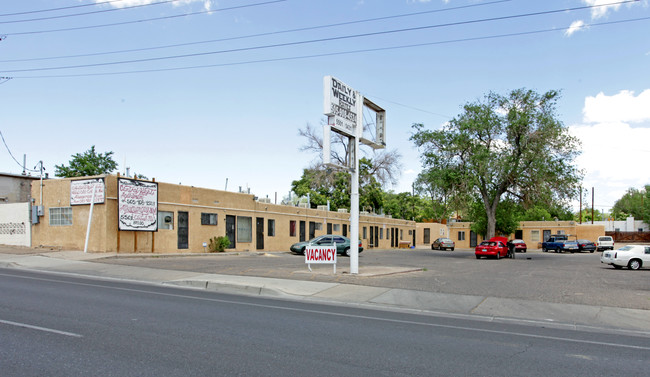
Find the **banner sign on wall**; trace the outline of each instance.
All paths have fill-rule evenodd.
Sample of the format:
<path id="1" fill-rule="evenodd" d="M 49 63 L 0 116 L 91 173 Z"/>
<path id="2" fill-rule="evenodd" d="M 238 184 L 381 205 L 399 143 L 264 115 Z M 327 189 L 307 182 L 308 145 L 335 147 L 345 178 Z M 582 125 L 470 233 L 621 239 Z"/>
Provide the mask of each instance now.
<path id="1" fill-rule="evenodd" d="M 158 185 L 154 182 L 147 182 L 129 179 L 120 178 L 118 181 L 118 212 L 119 230 L 142 231 L 157 231 L 158 226 L 157 222 L 158 214 Z"/>
<path id="2" fill-rule="evenodd" d="M 101 204 L 105 202 L 105 186 L 103 177 L 98 179 L 76 180 L 70 182 L 70 205 L 84 205 L 91 204 L 91 199 L 93 196 L 93 192 L 95 193 L 94 200 L 94 204 Z"/>

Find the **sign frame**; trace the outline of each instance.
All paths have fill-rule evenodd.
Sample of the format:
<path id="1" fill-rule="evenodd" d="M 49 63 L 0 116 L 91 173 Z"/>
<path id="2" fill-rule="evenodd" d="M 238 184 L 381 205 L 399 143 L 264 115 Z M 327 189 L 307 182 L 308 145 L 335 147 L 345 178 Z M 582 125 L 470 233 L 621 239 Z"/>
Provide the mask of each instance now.
<path id="1" fill-rule="evenodd" d="M 105 178 L 94 178 L 90 179 L 74 180 L 70 181 L 70 205 L 90 205 L 94 200 L 94 204 L 105 204 Z"/>
<path id="2" fill-rule="evenodd" d="M 312 271 L 311 264 L 333 264 L 333 273 L 336 274 L 337 255 L 337 251 L 336 242 L 331 246 L 321 246 L 307 245 L 304 252 L 305 256 L 305 262 L 307 265 L 310 272 Z"/>
<path id="3" fill-rule="evenodd" d="M 158 183 L 125 178 L 118 178 L 118 230 L 135 231 L 147 231 L 156 232 L 158 229 Z"/>

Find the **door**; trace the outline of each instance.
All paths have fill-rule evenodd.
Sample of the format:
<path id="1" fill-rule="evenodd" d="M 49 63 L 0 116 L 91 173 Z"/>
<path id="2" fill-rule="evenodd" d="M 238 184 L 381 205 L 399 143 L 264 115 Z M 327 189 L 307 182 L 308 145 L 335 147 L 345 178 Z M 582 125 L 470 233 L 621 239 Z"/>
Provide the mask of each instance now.
<path id="1" fill-rule="evenodd" d="M 346 237 L 348 236 L 348 226 L 347 224 L 343 224 L 343 236 Z"/>
<path id="2" fill-rule="evenodd" d="M 306 222 L 304 221 L 300 221 L 299 228 L 299 241 L 302 242 L 306 241 Z"/>
<path id="3" fill-rule="evenodd" d="M 548 241 L 549 237 L 550 239 L 551 234 L 551 230 L 543 230 L 543 240 L 544 242 Z"/>
<path id="4" fill-rule="evenodd" d="M 472 248 L 477 246 L 477 233 L 474 233 L 476 232 L 470 230 L 470 247 L 472 247 Z"/>
<path id="5" fill-rule="evenodd" d="M 259 250 L 263 250 L 264 248 L 264 218 L 258 217 L 256 219 L 256 249 Z"/>
<path id="6" fill-rule="evenodd" d="M 372 226 L 369 227 L 370 231 L 370 234 L 368 248 L 370 248 L 374 247 L 374 227 Z"/>
<path id="7" fill-rule="evenodd" d="M 379 228 L 380 227 L 376 226 L 374 228 L 374 243 L 375 247 L 378 247 L 379 245 Z"/>
<path id="8" fill-rule="evenodd" d="M 177 240 L 177 245 L 178 249 L 188 249 L 189 245 L 188 242 L 189 230 L 188 221 L 188 212 L 179 211 L 178 214 Z"/>
<path id="9" fill-rule="evenodd" d="M 329 223 L 328 221 L 327 226 L 327 234 L 330 234 L 331 236 L 332 232 L 332 223 Z"/>
<path id="10" fill-rule="evenodd" d="M 423 242 L 425 245 L 429 245 L 431 242 L 430 237 L 430 233 L 431 229 L 427 228 L 424 228 L 423 231 Z"/>
<path id="11" fill-rule="evenodd" d="M 311 239 L 315 238 L 315 234 L 316 224 L 317 223 L 309 221 L 309 239 Z"/>
<path id="12" fill-rule="evenodd" d="M 232 249 L 236 247 L 236 235 L 235 231 L 236 231 L 235 225 L 236 221 L 236 217 L 232 215 L 226 215 L 226 235 L 229 239 L 231 244 L 227 247 Z"/>
<path id="13" fill-rule="evenodd" d="M 522 239 L 523 237 L 523 230 L 516 230 L 515 233 L 515 239 Z"/>

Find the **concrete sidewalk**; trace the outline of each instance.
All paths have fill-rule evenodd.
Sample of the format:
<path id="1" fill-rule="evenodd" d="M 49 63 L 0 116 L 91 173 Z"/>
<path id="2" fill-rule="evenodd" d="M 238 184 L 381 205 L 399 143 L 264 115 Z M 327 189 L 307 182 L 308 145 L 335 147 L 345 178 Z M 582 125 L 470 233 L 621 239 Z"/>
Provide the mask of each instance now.
<path id="1" fill-rule="evenodd" d="M 425 314 L 452 316 L 465 316 L 480 320 L 530 324 L 540 326 L 593 331 L 626 333 L 650 337 L 650 310 L 571 304 L 561 304 L 528 300 L 428 292 L 403 289 L 375 287 L 340 283 L 307 281 L 312 273 L 305 273 L 305 280 L 289 280 L 274 278 L 202 273 L 127 266 L 93 262 L 94 260 L 115 257 L 116 253 L 85 253 L 78 251 L 37 252 L 12 254 L 0 253 L 0 267 L 70 274 L 83 276 L 179 286 L 225 293 L 255 295 L 281 298 L 309 300 L 341 304 L 345 303 L 368 307 L 397 310 L 410 310 Z M 360 272 L 365 276 L 372 276 L 410 272 L 414 269 L 396 267 L 363 268 Z M 337 273 L 346 273 L 346 268 L 337 268 Z M 142 258 L 144 254 L 136 254 L 137 258 Z M 167 255 L 154 255 L 160 258 Z M 119 257 L 128 257 L 121 253 Z M 325 271 L 321 265 L 319 271 Z"/>

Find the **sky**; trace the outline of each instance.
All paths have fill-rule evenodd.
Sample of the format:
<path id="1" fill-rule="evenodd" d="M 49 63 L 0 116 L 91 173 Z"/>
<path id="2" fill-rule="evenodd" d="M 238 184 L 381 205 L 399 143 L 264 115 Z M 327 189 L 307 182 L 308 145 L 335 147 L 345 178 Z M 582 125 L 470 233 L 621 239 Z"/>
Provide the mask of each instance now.
<path id="1" fill-rule="evenodd" d="M 310 125 L 319 129 L 323 122 L 323 76 L 334 76 L 386 110 L 386 145 L 403 156 L 399 182 L 384 189 L 408 193 L 421 168 L 420 155 L 410 140 L 415 122 L 436 130 L 461 113 L 464 104 L 482 99 L 490 91 L 503 94 L 520 87 L 537 91 L 561 90 L 557 111 L 558 118 L 582 143 L 582 153 L 574 163 L 585 172 L 583 185 L 590 195 L 593 186 L 595 208 L 607 212 L 628 189 L 650 184 L 650 43 L 650 6 L 648 1 L 586 0 L 244 0 L 56 0 L 6 1 L 0 12 L 0 78 L 1 119 L 0 172 L 21 174 L 24 155 L 28 171 L 42 163 L 51 178 L 57 165 L 68 164 L 72 155 L 95 147 L 98 152 L 112 152 L 120 173 L 133 172 L 164 182 L 231 191 L 244 190 L 279 202 L 289 194 L 292 181 L 300 178 L 304 169 L 320 158 L 299 148 L 306 143 L 297 131 Z"/>

